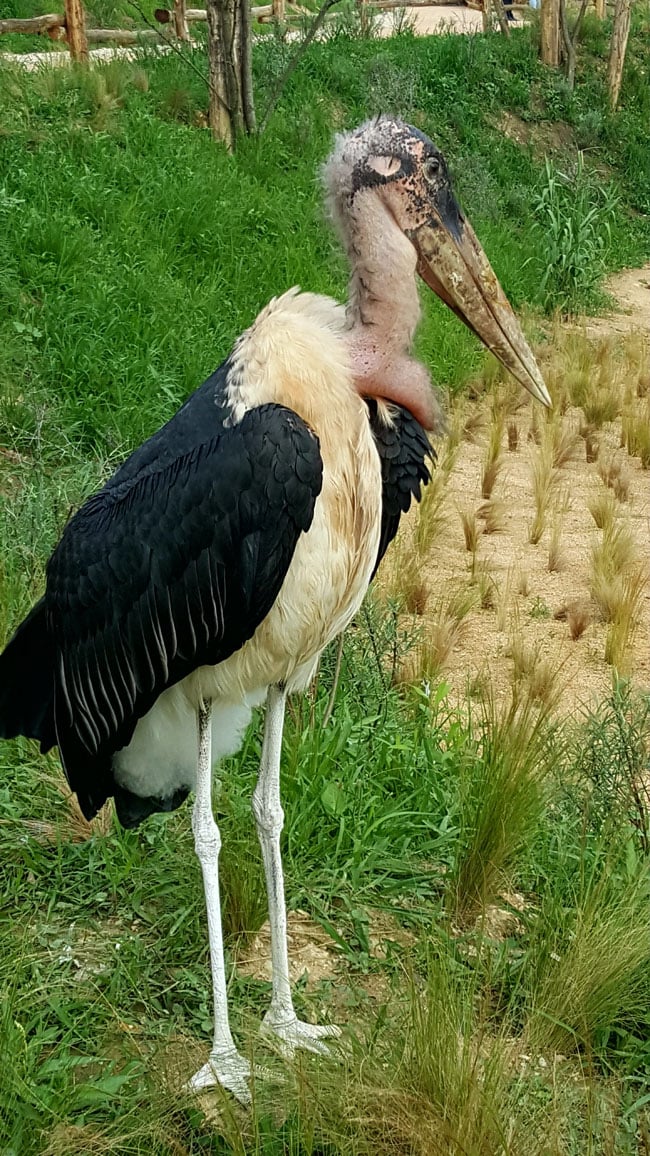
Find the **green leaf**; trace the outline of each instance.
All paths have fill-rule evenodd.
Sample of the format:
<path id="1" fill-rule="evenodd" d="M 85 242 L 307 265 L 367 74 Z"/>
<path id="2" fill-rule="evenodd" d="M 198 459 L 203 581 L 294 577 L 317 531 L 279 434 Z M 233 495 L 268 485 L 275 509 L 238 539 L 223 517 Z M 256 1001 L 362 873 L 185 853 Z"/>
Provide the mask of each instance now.
<path id="1" fill-rule="evenodd" d="M 340 785 L 330 780 L 323 789 L 320 796 L 323 807 L 328 814 L 335 817 L 341 816 L 347 808 L 347 797 Z"/>

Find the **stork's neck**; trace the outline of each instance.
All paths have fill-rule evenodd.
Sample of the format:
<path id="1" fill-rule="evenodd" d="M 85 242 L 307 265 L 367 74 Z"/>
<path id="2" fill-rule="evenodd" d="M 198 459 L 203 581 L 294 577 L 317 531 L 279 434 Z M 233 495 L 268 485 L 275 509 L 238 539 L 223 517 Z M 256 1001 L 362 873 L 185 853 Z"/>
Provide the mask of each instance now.
<path id="1" fill-rule="evenodd" d="M 353 267 L 349 289 L 348 317 L 351 327 L 376 331 L 376 337 L 386 349 L 390 348 L 396 352 L 407 352 L 421 314 L 415 274 L 417 260 L 415 249 L 373 194 L 358 198 L 350 224 L 349 251 Z"/>
<path id="2" fill-rule="evenodd" d="M 406 407 L 426 429 L 434 430 L 441 424 L 440 410 L 432 391 L 429 374 L 424 366 L 410 357 L 409 351 L 420 314 L 416 277 L 417 256 L 413 246 L 373 193 L 358 198 L 349 224 L 348 249 L 352 264 L 348 310 L 349 340 L 354 383 L 360 394 L 395 402 Z"/>

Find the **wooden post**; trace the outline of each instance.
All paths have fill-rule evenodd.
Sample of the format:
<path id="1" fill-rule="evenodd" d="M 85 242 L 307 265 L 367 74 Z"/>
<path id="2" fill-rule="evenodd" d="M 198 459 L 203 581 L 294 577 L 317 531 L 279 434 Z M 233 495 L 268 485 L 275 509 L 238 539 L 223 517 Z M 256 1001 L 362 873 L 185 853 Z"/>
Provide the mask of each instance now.
<path id="1" fill-rule="evenodd" d="M 189 41 L 190 37 L 189 28 L 186 13 L 186 9 L 185 0 L 174 0 L 173 12 L 175 33 L 178 39 L 184 41 Z"/>
<path id="2" fill-rule="evenodd" d="M 595 12 L 598 19 L 604 20 L 606 16 L 606 0 L 595 0 Z"/>
<path id="3" fill-rule="evenodd" d="M 609 61 L 608 80 L 610 107 L 615 111 L 618 104 L 630 27 L 631 11 L 631 0 L 616 0 Z"/>
<path id="4" fill-rule="evenodd" d="M 560 19 L 559 0 L 541 0 L 540 24 L 541 42 L 541 56 L 542 62 L 552 67 L 558 68 L 560 61 Z"/>
<path id="5" fill-rule="evenodd" d="M 64 0 L 64 5 L 66 32 L 66 36 L 72 61 L 86 62 L 88 58 L 88 47 L 85 29 L 85 14 L 82 0 Z"/>
<path id="6" fill-rule="evenodd" d="M 286 13 L 285 0 L 273 0 L 272 5 L 272 14 L 274 19 L 279 22 L 284 22 L 286 18 Z"/>
<path id="7" fill-rule="evenodd" d="M 481 6 L 482 28 L 483 33 L 488 33 L 491 29 L 492 19 L 491 0 L 483 0 Z"/>

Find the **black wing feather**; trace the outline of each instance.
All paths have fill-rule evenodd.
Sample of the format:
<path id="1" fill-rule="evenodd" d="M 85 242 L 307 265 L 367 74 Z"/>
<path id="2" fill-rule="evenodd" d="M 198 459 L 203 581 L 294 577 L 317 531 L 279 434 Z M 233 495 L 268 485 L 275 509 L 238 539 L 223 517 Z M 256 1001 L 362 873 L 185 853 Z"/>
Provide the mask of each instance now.
<path id="1" fill-rule="evenodd" d="M 250 410 L 238 425 L 223 430 L 208 443 L 191 449 L 181 460 L 165 457 L 161 467 L 149 460 L 140 473 L 123 469 L 72 518 L 47 566 L 46 607 L 49 633 L 56 653 L 54 709 L 56 736 L 65 770 L 85 814 L 91 815 L 115 788 L 109 769 L 113 753 L 129 742 L 137 723 L 163 691 L 198 667 L 223 661 L 247 641 L 273 605 L 288 569 L 300 532 L 308 530 L 322 482 L 322 465 L 317 437 L 293 411 L 272 404 Z"/>
<path id="2" fill-rule="evenodd" d="M 425 431 L 409 411 L 403 407 L 391 405 L 392 424 L 386 424 L 379 416 L 376 401 L 366 398 L 370 424 L 381 463 L 382 477 L 382 516 L 380 542 L 373 577 L 390 543 L 397 533 L 401 516 L 409 510 L 412 500 L 421 501 L 421 487 L 430 481 L 431 473 L 426 463 L 428 459 L 435 463 L 436 455 Z"/>
<path id="3" fill-rule="evenodd" d="M 43 751 L 58 743 L 66 772 L 85 814 L 90 818 L 113 793 L 121 819 L 134 826 L 154 809 L 171 809 L 183 800 L 184 790 L 167 800 L 137 799 L 112 780 L 112 754 L 129 742 L 138 719 L 148 711 L 160 693 L 200 665 L 221 662 L 250 638 L 273 604 L 288 569 L 300 533 L 309 529 L 323 478 L 317 437 L 294 412 L 272 404 L 249 411 L 237 427 L 224 426 L 223 386 L 229 369 L 226 362 L 186 403 L 169 423 L 130 457 L 99 494 L 89 500 L 69 524 L 48 566 L 47 591 L 0 657 L 0 736 L 23 734 L 40 740 Z M 376 402 L 368 400 L 369 419 L 382 467 L 382 525 L 376 570 L 405 513 L 431 476 L 425 460 L 436 458 L 423 429 L 406 409 L 394 407 L 390 426 L 379 419 Z M 205 430 L 221 431 L 205 442 Z"/>

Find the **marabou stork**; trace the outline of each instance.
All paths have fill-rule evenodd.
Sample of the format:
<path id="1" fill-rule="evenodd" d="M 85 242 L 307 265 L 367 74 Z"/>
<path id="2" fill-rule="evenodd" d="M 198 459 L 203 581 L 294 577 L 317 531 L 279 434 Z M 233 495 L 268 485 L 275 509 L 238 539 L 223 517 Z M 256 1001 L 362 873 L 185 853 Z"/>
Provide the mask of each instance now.
<path id="1" fill-rule="evenodd" d="M 67 779 L 88 819 L 113 795 L 119 821 L 133 828 L 153 811 L 175 809 L 193 788 L 192 828 L 205 886 L 214 1002 L 214 1038 L 209 1060 L 190 1083 L 196 1089 L 218 1082 L 246 1102 L 250 1067 L 237 1050 L 229 1027 L 218 879 L 220 836 L 211 808 L 211 775 L 214 762 L 238 749 L 253 708 L 267 700 L 261 767 L 252 802 L 265 868 L 272 943 L 272 998 L 261 1027 L 279 1038 L 286 1053 L 298 1047 L 322 1052 L 338 1028 L 302 1023 L 294 1012 L 289 981 L 280 834 L 284 820 L 278 784 L 286 694 L 307 687 L 324 647 L 350 623 L 410 501 L 428 479 L 426 432 L 440 429 L 440 412 L 426 369 L 408 353 L 420 313 L 416 273 L 470 328 L 534 397 L 549 406 L 549 395 L 521 329 L 476 237 L 453 196 L 444 156 L 423 133 L 393 118 L 381 117 L 338 137 L 323 174 L 330 205 L 353 266 L 347 310 L 329 299 L 293 289 L 272 300 L 235 344 L 229 356 L 162 429 L 144 443 L 70 521 L 47 566 L 46 592 L 19 627 L 0 659 L 0 735 L 37 738 L 45 752 L 57 744 Z"/>

